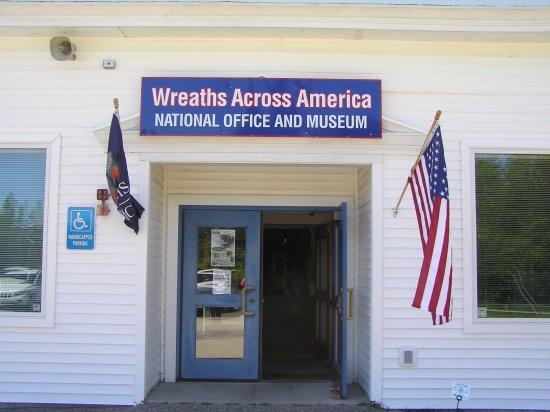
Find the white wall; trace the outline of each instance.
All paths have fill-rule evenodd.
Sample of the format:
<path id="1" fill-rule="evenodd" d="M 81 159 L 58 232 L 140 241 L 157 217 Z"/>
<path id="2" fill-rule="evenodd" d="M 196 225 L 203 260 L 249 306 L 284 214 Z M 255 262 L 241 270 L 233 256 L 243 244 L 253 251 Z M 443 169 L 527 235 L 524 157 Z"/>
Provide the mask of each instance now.
<path id="1" fill-rule="evenodd" d="M 462 405 L 468 408 L 519 408 L 548 409 L 550 405 L 550 338 L 548 334 L 513 333 L 513 326 L 510 333 L 469 333 L 464 328 L 464 305 L 471 303 L 463 301 L 464 271 L 462 236 L 463 228 L 461 223 L 462 205 L 459 161 L 460 155 L 458 142 L 443 131 L 451 193 L 451 230 L 453 253 L 453 290 L 454 294 L 453 319 L 451 323 L 442 327 L 431 326 L 431 319 L 426 313 L 410 307 L 420 268 L 421 254 L 417 225 L 410 195 L 406 196 L 397 218 L 392 217 L 392 210 L 403 182 L 401 176 L 408 172 L 411 160 L 388 155 L 384 162 L 384 240 L 383 341 L 382 404 L 400 408 L 428 407 L 435 408 L 451 408 L 457 403 L 450 396 L 450 389 L 454 382 L 464 382 L 472 386 L 471 398 Z M 398 349 L 404 346 L 417 348 L 418 360 L 417 368 L 401 368 L 398 363 Z M 467 279 L 474 275 L 468 272 Z"/>
<path id="2" fill-rule="evenodd" d="M 467 383 L 472 387 L 470 399 L 462 405 L 469 408 L 550 408 L 550 334 L 514 333 L 512 327 L 509 334 L 471 333 L 464 330 L 464 306 L 472 303 L 463 301 L 464 279 L 470 280 L 476 274 L 464 271 L 462 235 L 469 227 L 462 227 L 462 213 L 471 211 L 470 206 L 462 203 L 462 190 L 469 182 L 462 182 L 460 139 L 468 137 L 481 140 L 497 137 L 511 140 L 542 137 L 550 135 L 550 123 L 545 113 L 550 103 L 550 80 L 541 65 L 549 61 L 548 45 L 497 46 L 481 44 L 466 45 L 435 46 L 419 56 L 416 49 L 410 53 L 416 57 L 407 74 L 395 67 L 383 70 L 400 73 L 399 78 L 390 76 L 386 84 L 386 91 L 397 83 L 404 92 L 386 93 L 385 110 L 395 110 L 414 122 L 414 118 L 425 118 L 426 128 L 430 119 L 425 109 L 443 109 L 442 126 L 450 188 L 454 302 L 453 321 L 445 327 L 432 327 L 428 314 L 410 307 L 420 267 L 422 255 L 412 200 L 408 191 L 397 218 L 392 217 L 392 211 L 414 159 L 396 154 L 385 155 L 383 166 L 383 339 L 382 404 L 398 408 L 455 408 L 456 402 L 450 396 L 450 389 L 455 381 Z M 403 346 L 413 346 L 419 351 L 417 368 L 401 368 L 398 363 L 398 349 Z M 395 63 L 401 58 L 391 57 Z"/>
<path id="3" fill-rule="evenodd" d="M 110 121 L 111 109 L 108 105 L 98 105 L 93 95 L 111 96 L 112 86 L 103 83 L 93 62 L 82 62 L 76 67 L 68 67 L 52 60 L 47 51 L 48 39 L 1 39 L 0 44 L 0 109 L 0 124 L 3 132 L 60 133 L 62 137 L 58 216 L 57 235 L 57 270 L 55 304 L 55 326 L 46 328 L 0 328 L 0 402 L 48 402 L 130 404 L 134 403 L 136 303 L 136 244 L 138 237 L 122 223 L 123 219 L 110 201 L 111 212 L 108 217 L 97 217 L 95 249 L 91 251 L 70 251 L 66 249 L 67 206 L 96 206 L 96 188 L 106 188 L 105 165 L 106 155 L 91 132 L 94 126 Z M 133 194 L 140 200 L 136 155 L 127 155 Z"/>
<path id="4" fill-rule="evenodd" d="M 79 53 L 75 62 L 56 62 L 49 56 L 48 38 L 11 38 L 0 42 L 0 123 L 3 131 L 62 133 L 55 324 L 54 328 L 0 329 L 0 401 L 134 403 L 135 392 L 135 314 L 145 308 L 136 308 L 136 243 L 140 238 L 127 229 L 116 212 L 105 218 L 98 218 L 96 249 L 92 252 L 69 251 L 65 249 L 66 213 L 67 206 L 96 205 L 95 190 L 105 186 L 105 152 L 92 135 L 92 128 L 110 121 L 112 96 L 120 98 L 122 118 L 139 112 L 140 76 L 199 76 L 350 77 L 383 79 L 384 115 L 425 130 L 437 108 L 444 110 L 442 120 L 451 191 L 455 306 L 453 323 L 442 328 L 433 328 L 426 314 L 409 308 L 419 269 L 421 250 L 409 193 L 397 218 L 390 214 L 415 155 L 398 147 L 387 148 L 383 168 L 383 273 L 372 273 L 383 278 L 382 304 L 383 354 L 381 375 L 370 378 L 382 380 L 382 404 L 393 407 L 455 407 L 449 393 L 452 382 L 457 380 L 472 384 L 472 395 L 465 407 L 550 408 L 549 334 L 477 334 L 465 332 L 463 325 L 463 274 L 462 231 L 462 191 L 459 141 L 462 137 L 521 139 L 525 137 L 547 138 L 550 133 L 548 110 L 550 103 L 550 46 L 546 44 L 507 44 L 318 39 L 202 38 L 154 39 L 74 38 Z M 419 362 L 415 370 L 398 367 L 398 347 L 405 345 L 418 347 Z M 341 142 L 334 154 L 335 162 L 342 153 L 356 152 L 358 156 L 382 148 L 367 142 Z M 139 200 L 136 154 L 127 155 L 133 190 Z M 267 191 L 268 184 L 249 183 L 253 189 L 228 183 L 219 191 Z M 318 190 L 315 184 L 296 185 L 289 179 L 286 188 L 296 187 L 296 192 Z M 117 58 L 117 70 L 101 70 L 101 59 Z M 331 190 L 342 190 L 329 173 L 326 183 Z M 191 180 L 187 184 L 191 191 L 203 190 L 209 179 L 194 187 Z M 310 143 L 319 149 L 335 143 L 320 140 Z M 268 183 L 277 192 L 278 182 Z M 185 150 L 199 150 L 199 143 Z M 253 150 L 253 140 L 246 150 Z"/>
<path id="5" fill-rule="evenodd" d="M 469 182 L 462 182 L 460 139 L 469 137 L 481 142 L 497 137 L 512 140 L 549 137 L 550 129 L 545 113 L 550 102 L 550 81 L 540 64 L 548 61 L 548 45 L 491 46 L 479 44 L 467 51 L 460 45 L 439 48 L 416 57 L 408 75 L 404 73 L 398 82 L 412 94 L 406 96 L 397 91 L 388 106 L 408 116 L 422 116 L 427 107 L 443 109 L 442 127 L 450 186 L 454 305 L 453 321 L 445 327 L 433 327 L 427 314 L 410 307 L 421 263 L 421 251 L 417 225 L 410 193 L 406 195 L 397 218 L 392 217 L 392 210 L 414 159 L 394 154 L 385 155 L 383 174 L 383 221 L 384 239 L 383 264 L 384 278 L 383 301 L 383 341 L 382 404 L 399 408 L 416 407 L 454 408 L 456 402 L 450 396 L 450 389 L 455 381 L 467 383 L 472 387 L 470 399 L 462 405 L 469 408 L 529 408 L 546 409 L 550 407 L 550 334 L 511 333 L 468 333 L 464 327 L 464 306 L 472 304 L 463 300 L 464 281 L 475 275 L 464 270 L 462 235 L 469 227 L 463 227 L 462 214 L 471 211 L 462 201 L 462 191 Z M 418 363 L 417 368 L 401 368 L 398 363 L 398 349 L 403 346 L 417 347 Z"/>

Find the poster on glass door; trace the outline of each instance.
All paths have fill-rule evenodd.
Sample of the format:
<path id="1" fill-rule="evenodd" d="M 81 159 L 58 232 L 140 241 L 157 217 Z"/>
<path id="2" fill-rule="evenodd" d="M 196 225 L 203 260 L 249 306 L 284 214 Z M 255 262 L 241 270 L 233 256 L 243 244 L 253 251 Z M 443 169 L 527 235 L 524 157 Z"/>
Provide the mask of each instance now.
<path id="1" fill-rule="evenodd" d="M 231 270 L 227 269 L 214 269 L 213 273 L 212 294 L 231 294 Z"/>
<path id="2" fill-rule="evenodd" d="M 220 266 L 227 267 L 235 267 L 235 230 L 227 229 L 213 229 L 211 232 L 211 266 L 220 267 Z"/>

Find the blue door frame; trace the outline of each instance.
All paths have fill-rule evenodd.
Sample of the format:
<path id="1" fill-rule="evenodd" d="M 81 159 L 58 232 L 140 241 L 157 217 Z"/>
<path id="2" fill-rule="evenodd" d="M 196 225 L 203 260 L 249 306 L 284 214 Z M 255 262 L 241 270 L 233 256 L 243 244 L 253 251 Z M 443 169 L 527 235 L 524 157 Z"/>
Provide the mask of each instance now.
<path id="1" fill-rule="evenodd" d="M 340 392 L 342 398 L 347 398 L 348 394 L 348 369 L 347 365 L 348 331 L 349 304 L 348 299 L 347 272 L 347 253 L 348 247 L 347 236 L 348 232 L 347 223 L 347 203 L 342 203 L 338 209 L 340 216 L 339 222 L 336 226 L 335 247 L 336 278 L 335 287 L 336 287 L 337 303 L 337 363 L 340 374 Z"/>
<path id="2" fill-rule="evenodd" d="M 247 206 L 180 206 L 181 271 L 182 275 L 180 307 L 181 329 L 179 333 L 180 377 L 184 379 L 227 379 L 254 380 L 259 378 L 259 362 L 260 292 L 261 216 L 261 212 L 337 212 L 341 215 L 335 232 L 335 293 L 339 298 L 336 335 L 337 365 L 340 376 L 341 395 L 344 399 L 348 395 L 347 382 L 348 378 L 347 357 L 348 316 L 347 261 L 347 204 L 343 203 L 338 207 L 291 207 Z M 238 225 L 247 225 L 246 252 L 247 266 L 247 281 L 254 282 L 255 289 L 247 293 L 246 311 L 255 312 L 256 315 L 245 320 L 245 359 L 197 359 L 195 355 L 196 308 L 203 304 L 233 307 L 239 306 L 241 302 L 238 295 L 223 296 L 222 302 L 211 295 L 201 296 L 196 293 L 197 233 L 198 227 L 226 227 Z M 187 273 L 192 276 L 183 276 Z"/>

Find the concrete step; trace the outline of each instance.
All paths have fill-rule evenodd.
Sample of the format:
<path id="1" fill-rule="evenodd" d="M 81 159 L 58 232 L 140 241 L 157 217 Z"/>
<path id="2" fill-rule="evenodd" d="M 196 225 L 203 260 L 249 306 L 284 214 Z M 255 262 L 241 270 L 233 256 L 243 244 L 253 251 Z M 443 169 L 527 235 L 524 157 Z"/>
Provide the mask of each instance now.
<path id="1" fill-rule="evenodd" d="M 191 403 L 199 404 L 204 403 L 214 404 L 253 405 L 369 405 L 369 399 L 359 385 L 349 385 L 349 395 L 347 399 L 338 399 L 332 390 L 333 382 L 327 381 L 306 382 L 274 381 L 264 381 L 262 382 L 191 382 L 161 383 L 154 388 L 146 398 L 146 403 L 150 404 Z"/>

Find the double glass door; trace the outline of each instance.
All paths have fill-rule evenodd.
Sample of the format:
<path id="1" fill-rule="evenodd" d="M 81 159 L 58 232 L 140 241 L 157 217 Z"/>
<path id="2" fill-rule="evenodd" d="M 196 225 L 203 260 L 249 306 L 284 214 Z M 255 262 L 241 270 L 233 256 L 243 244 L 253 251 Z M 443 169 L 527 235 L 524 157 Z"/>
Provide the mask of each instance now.
<path id="1" fill-rule="evenodd" d="M 247 211 L 208 209 L 187 209 L 182 211 L 183 227 L 181 325 L 181 378 L 189 379 L 255 380 L 259 378 L 260 347 L 261 211 Z M 335 340 L 336 358 L 334 363 L 340 375 L 341 397 L 347 397 L 347 356 L 348 298 L 346 281 L 347 275 L 347 215 L 346 204 L 342 204 L 338 210 L 340 218 L 335 231 L 335 286 L 334 294 L 337 298 L 337 314 L 335 321 Z"/>

